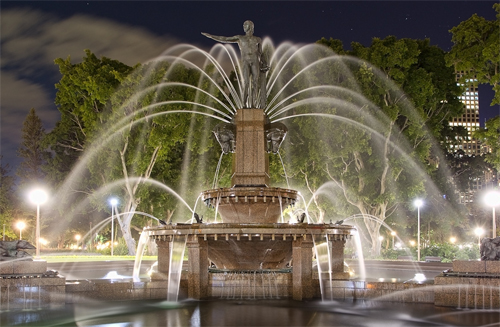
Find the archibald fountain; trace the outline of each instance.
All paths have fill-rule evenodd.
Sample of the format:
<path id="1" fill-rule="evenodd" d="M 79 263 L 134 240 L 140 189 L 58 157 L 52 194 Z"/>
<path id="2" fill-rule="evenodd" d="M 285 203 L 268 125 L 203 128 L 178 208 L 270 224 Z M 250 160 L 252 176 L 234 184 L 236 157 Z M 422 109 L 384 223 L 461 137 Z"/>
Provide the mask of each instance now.
<path id="1" fill-rule="evenodd" d="M 320 273 L 320 279 L 327 275 L 329 280 L 348 279 L 349 275 L 344 270 L 344 245 L 356 229 L 351 226 L 330 224 L 309 224 L 304 213 L 297 224 L 278 223 L 284 209 L 289 206 L 294 206 L 300 196 L 296 190 L 269 186 L 269 153 L 276 154 L 287 133 L 287 127 L 281 123 L 271 123 L 264 110 L 266 103 L 266 73 L 269 69 L 262 52 L 261 39 L 253 35 L 253 23 L 247 20 L 243 26 L 246 34 L 230 37 L 216 36 L 206 33 L 202 34 L 217 41 L 238 43 L 241 53 L 243 80 L 242 107 L 236 110 L 232 123 L 222 123 L 216 126 L 214 134 L 221 146 L 223 153 L 233 155 L 231 187 L 227 188 L 212 189 L 202 192 L 202 198 L 206 205 L 215 209 L 222 216 L 222 223 L 212 224 L 203 223 L 198 216 L 195 223 L 166 225 L 147 229 L 148 234 L 156 240 L 158 248 L 158 272 L 152 279 L 172 276 L 172 261 L 171 255 L 175 240 L 181 238 L 186 240 L 189 261 L 188 278 L 188 297 L 198 299 L 220 296 L 223 291 L 220 285 L 230 283 L 225 279 L 222 283 L 218 277 L 228 273 L 247 274 L 249 282 L 256 283 L 241 292 L 262 298 L 268 291 L 261 283 L 256 282 L 255 274 L 269 273 L 281 275 L 277 292 L 283 296 L 289 296 L 297 300 L 308 299 L 319 295 L 319 285 L 313 285 L 313 247 L 315 243 L 328 243 L 329 261 L 323 264 L 324 271 Z"/>
<path id="2" fill-rule="evenodd" d="M 46 270 L 46 263 L 26 265 L 24 250 L 33 248 L 22 241 L 1 245 L 2 256 L 12 257 L 2 267 L 0 279 L 0 311 L 4 313 L 15 307 L 23 308 L 23 312 L 0 315 L 0 325 L 13 325 L 23 321 L 61 320 L 56 310 L 29 310 L 58 305 L 73 304 L 74 311 L 63 308 L 69 324 L 75 322 L 79 325 L 100 325 L 119 322 L 143 321 L 149 325 L 182 325 L 240 325 L 249 322 L 254 325 L 372 325 L 374 320 L 392 325 L 403 326 L 440 321 L 448 322 L 450 315 L 429 315 L 429 304 L 470 308 L 481 302 L 484 308 L 498 308 L 498 261 L 454 263 L 454 269 L 437 278 L 436 286 L 430 287 L 413 283 L 375 283 L 348 281 L 349 275 L 344 270 L 344 244 L 357 231 L 354 227 L 337 223 L 311 223 L 306 211 L 298 216 L 297 223 L 284 223 L 283 210 L 294 205 L 302 198 L 296 190 L 270 186 L 269 169 L 269 155 L 277 154 L 288 131 L 285 125 L 272 119 L 266 110 L 266 74 L 269 68 L 262 51 L 261 39 L 253 35 L 253 24 L 248 20 L 244 25 L 245 35 L 226 37 L 202 33 L 218 42 L 238 42 L 241 52 L 242 97 L 235 98 L 238 107 L 231 120 L 217 125 L 213 132 L 224 154 L 233 156 L 231 187 L 203 190 L 200 199 L 222 217 L 222 223 L 207 223 L 194 212 L 190 223 L 165 224 L 144 229 L 141 238 L 153 237 L 158 247 L 158 270 L 149 280 L 98 281 L 90 280 L 67 281 L 55 272 Z M 172 304 L 177 298 L 179 283 L 187 296 L 193 299 L 220 298 L 287 298 L 302 300 L 323 296 L 327 299 L 379 299 L 392 302 L 378 311 L 372 305 L 351 307 L 351 303 L 336 302 L 327 306 L 303 303 L 298 307 L 285 301 L 269 306 L 254 302 L 238 307 L 207 301 L 184 304 Z M 415 313 L 406 315 L 399 312 L 415 309 L 407 303 L 424 304 L 420 312 L 423 319 L 414 320 Z M 110 304 L 110 300 L 163 300 L 167 296 L 168 302 Z M 189 250 L 187 275 L 182 269 L 185 246 Z M 485 251 L 484 256 L 498 258 L 498 252 Z M 40 265 L 36 271 L 27 271 L 26 266 Z M 494 317 L 487 321 L 497 320 L 498 314 L 492 310 Z M 489 312 L 479 313 L 481 320 Z M 316 259 L 318 274 L 313 270 Z M 458 320 L 467 322 L 462 314 Z M 208 314 L 205 309 L 219 314 Z"/>

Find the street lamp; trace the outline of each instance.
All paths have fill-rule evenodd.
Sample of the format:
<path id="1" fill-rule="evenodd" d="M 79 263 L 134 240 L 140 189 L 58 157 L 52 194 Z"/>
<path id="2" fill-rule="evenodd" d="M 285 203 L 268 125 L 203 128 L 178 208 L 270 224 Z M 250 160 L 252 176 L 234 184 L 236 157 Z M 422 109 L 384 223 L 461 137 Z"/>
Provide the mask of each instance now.
<path id="1" fill-rule="evenodd" d="M 419 199 L 415 199 L 414 204 L 417 208 L 418 225 L 417 240 L 417 253 L 418 253 L 417 257 L 417 261 L 420 261 L 420 208 L 423 204 L 423 200 Z"/>
<path id="2" fill-rule="evenodd" d="M 20 233 L 20 238 L 18 239 L 22 240 L 22 231 L 25 227 L 26 226 L 24 222 L 23 221 L 19 221 L 18 223 L 17 221 L 16 227 L 19 229 Z"/>
<path id="3" fill-rule="evenodd" d="M 450 237 L 450 243 L 454 244 L 456 241 L 456 237 L 452 237 L 454 236 Z"/>
<path id="4" fill-rule="evenodd" d="M 500 205 L 500 192 L 496 190 L 490 190 L 485 196 L 484 200 L 487 205 L 492 207 L 492 226 L 493 230 L 492 234 L 494 239 L 496 236 L 496 230 L 495 211 L 495 207 L 499 205 Z"/>
<path id="5" fill-rule="evenodd" d="M 481 236 L 484 234 L 484 229 L 480 227 L 477 227 L 474 231 L 475 235 L 478 236 L 478 246 L 480 247 Z"/>
<path id="6" fill-rule="evenodd" d="M 396 234 L 396 233 L 395 231 L 391 231 L 392 239 L 392 248 L 394 249 L 395 247 L 394 238 Z"/>
<path id="7" fill-rule="evenodd" d="M 40 205 L 45 203 L 47 201 L 48 197 L 47 193 L 44 190 L 40 189 L 35 189 L 28 194 L 29 198 L 32 203 L 36 204 L 37 208 L 36 229 L 36 257 L 39 258 L 40 254 Z"/>
<path id="8" fill-rule="evenodd" d="M 114 209 L 118 203 L 118 200 L 115 198 L 111 198 L 109 201 L 112 207 L 112 211 L 111 228 L 111 256 L 113 256 L 114 246 Z"/>

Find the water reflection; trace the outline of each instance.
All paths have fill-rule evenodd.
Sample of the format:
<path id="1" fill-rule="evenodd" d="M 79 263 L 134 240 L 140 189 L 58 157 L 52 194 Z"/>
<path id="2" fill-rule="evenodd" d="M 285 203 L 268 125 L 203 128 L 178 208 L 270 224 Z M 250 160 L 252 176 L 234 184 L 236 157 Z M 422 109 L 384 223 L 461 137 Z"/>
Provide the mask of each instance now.
<path id="1" fill-rule="evenodd" d="M 95 326 L 118 327 L 175 326 L 288 326 L 423 326 L 439 325 L 454 326 L 498 326 L 500 315 L 499 310 L 460 310 L 449 308 L 436 307 L 430 304 L 406 304 L 390 302 L 359 301 L 355 302 L 317 301 L 303 302 L 283 300 L 263 300 L 219 301 L 196 301 L 174 302 L 161 301 L 100 303 L 96 301 L 86 304 L 71 305 L 58 310 L 20 311 L 1 312 L 0 321 L 2 326 Z"/>

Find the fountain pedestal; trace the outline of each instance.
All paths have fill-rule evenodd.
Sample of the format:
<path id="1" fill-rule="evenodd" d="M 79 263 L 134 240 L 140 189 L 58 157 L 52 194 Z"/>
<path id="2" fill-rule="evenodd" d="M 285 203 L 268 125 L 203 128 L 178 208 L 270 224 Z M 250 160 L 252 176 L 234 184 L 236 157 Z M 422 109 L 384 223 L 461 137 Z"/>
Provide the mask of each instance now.
<path id="1" fill-rule="evenodd" d="M 232 182 L 233 187 L 263 186 L 265 187 L 269 185 L 269 173 L 268 175 L 269 159 L 266 150 L 266 143 L 265 130 L 266 116 L 263 109 L 239 109 L 234 117 L 234 121 L 236 126 L 236 150 L 234 154 Z"/>

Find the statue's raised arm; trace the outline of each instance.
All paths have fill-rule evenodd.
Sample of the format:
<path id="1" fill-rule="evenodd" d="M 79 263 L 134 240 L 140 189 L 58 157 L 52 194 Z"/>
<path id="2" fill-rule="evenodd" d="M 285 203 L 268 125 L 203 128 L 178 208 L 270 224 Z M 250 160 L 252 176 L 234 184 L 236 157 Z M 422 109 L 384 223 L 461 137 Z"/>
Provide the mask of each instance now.
<path id="1" fill-rule="evenodd" d="M 236 36 L 229 37 L 212 35 L 212 34 L 202 32 L 201 34 L 216 41 L 223 43 L 236 43 L 238 42 L 240 38 L 238 35 Z"/>

